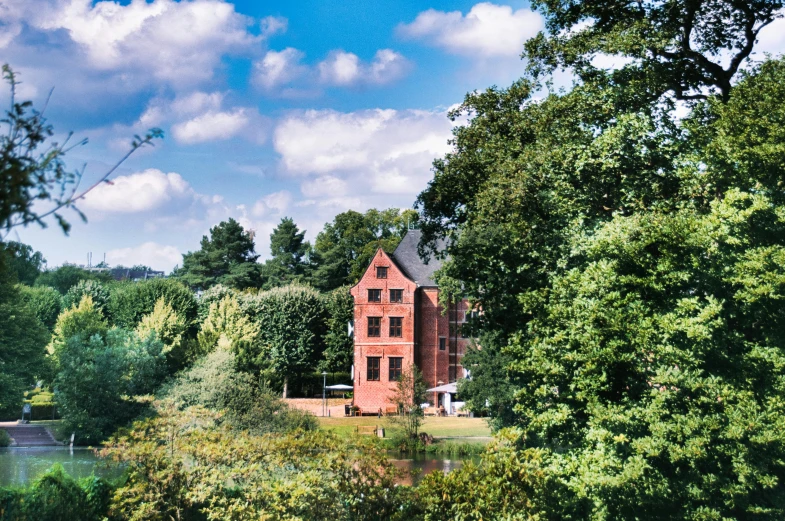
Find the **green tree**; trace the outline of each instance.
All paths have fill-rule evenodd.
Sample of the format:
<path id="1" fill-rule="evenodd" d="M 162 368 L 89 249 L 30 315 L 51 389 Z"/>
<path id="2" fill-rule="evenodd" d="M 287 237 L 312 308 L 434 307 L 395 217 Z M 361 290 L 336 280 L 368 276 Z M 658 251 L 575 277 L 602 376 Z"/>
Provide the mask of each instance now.
<path id="1" fill-rule="evenodd" d="M 88 337 L 83 333 L 69 337 L 59 352 L 59 369 L 55 382 L 55 394 L 63 420 L 63 427 L 66 432 L 74 432 L 78 442 L 95 445 L 105 440 L 115 429 L 136 417 L 146 404 L 139 397 L 153 393 L 166 375 L 166 360 L 163 354 L 163 344 L 154 334 L 144 338 L 131 331 L 112 327 L 103 337 L 99 334 Z"/>
<path id="2" fill-rule="evenodd" d="M 307 286 L 292 285 L 242 297 L 240 304 L 243 310 L 260 329 L 259 341 L 238 346 L 238 362 L 242 368 L 253 372 L 264 371 L 268 377 L 283 380 L 283 397 L 287 396 L 289 378 L 295 378 L 315 368 L 322 354 L 325 323 L 325 310 L 323 301 L 318 292 Z"/>
<path id="3" fill-rule="evenodd" d="M 402 429 L 407 442 L 417 439 L 424 417 L 424 411 L 420 405 L 427 400 L 426 385 L 419 369 L 414 363 L 402 369 L 401 374 L 396 383 L 390 400 L 398 408 L 398 415 L 389 417 L 388 421 L 393 425 Z"/>
<path id="4" fill-rule="evenodd" d="M 152 279 L 147 281 L 121 283 L 112 287 L 109 305 L 110 316 L 114 324 L 125 329 L 135 329 L 144 316 L 153 312 L 158 301 L 162 298 L 180 316 L 184 319 L 190 329 L 196 320 L 198 311 L 198 305 L 193 292 L 180 281 L 172 279 Z"/>
<path id="5" fill-rule="evenodd" d="M 200 323 L 204 321 L 208 314 L 210 308 L 213 303 L 221 301 L 226 296 L 237 296 L 237 291 L 220 284 L 216 284 L 207 290 L 203 291 L 198 297 L 198 319 Z"/>
<path id="6" fill-rule="evenodd" d="M 76 306 L 80 303 L 84 296 L 89 296 L 96 310 L 100 312 L 106 317 L 108 314 L 108 304 L 110 297 L 110 291 L 100 283 L 95 280 L 86 280 L 82 279 L 70 288 L 63 297 L 63 307 L 68 308 Z"/>
<path id="7" fill-rule="evenodd" d="M 48 286 L 54 288 L 64 296 L 70 289 L 81 281 L 86 281 L 90 280 L 102 283 L 107 283 L 112 280 L 110 275 L 105 272 L 91 272 L 77 266 L 69 265 L 64 265 L 54 269 L 45 271 L 36 279 L 35 286 Z"/>
<path id="8" fill-rule="evenodd" d="M 265 262 L 263 270 L 265 280 L 264 289 L 283 286 L 293 282 L 302 282 L 307 276 L 310 267 L 308 257 L 311 248 L 309 243 L 304 239 L 305 231 L 300 232 L 297 226 L 291 218 L 285 217 L 273 231 L 270 236 L 270 246 L 272 258 Z"/>
<path id="9" fill-rule="evenodd" d="M 53 288 L 45 286 L 37 286 L 33 287 L 21 285 L 18 288 L 20 299 L 33 311 L 38 319 L 51 331 L 53 331 L 58 317 L 63 309 L 63 299 L 60 293 Z"/>
<path id="10" fill-rule="evenodd" d="M 612 74 L 616 83 L 650 91 L 654 100 L 663 92 L 670 91 L 680 100 L 706 99 L 713 90 L 725 101 L 729 98 L 734 77 L 752 52 L 760 31 L 781 16 L 782 1 L 737 2 L 726 0 L 701 0 L 689 2 L 659 1 L 644 3 L 593 0 L 577 3 L 564 0 L 539 0 L 532 5 L 545 15 L 548 33 L 543 32 L 526 43 L 526 57 L 532 60 L 536 72 L 549 72 L 558 67 L 572 68 L 585 80 L 591 80 L 599 71 L 592 63 L 593 58 L 602 54 L 627 58 L 631 62 Z"/>
<path id="11" fill-rule="evenodd" d="M 8 263 L 10 268 L 15 274 L 17 281 L 21 284 L 32 286 L 37 278 L 41 273 L 46 262 L 41 252 L 35 251 L 31 246 L 18 242 L 12 241 L 8 241 L 4 243 L 0 242 L 0 249 L 4 250 L 9 259 Z"/>
<path id="12" fill-rule="evenodd" d="M 185 352 L 186 340 L 185 336 L 188 328 L 184 317 L 177 313 L 171 305 L 162 297 L 158 299 L 152 312 L 143 316 L 136 328 L 137 334 L 142 338 L 147 338 L 152 332 L 160 339 L 164 346 L 163 351 L 171 365 L 177 366 L 183 362 L 187 356 Z"/>
<path id="13" fill-rule="evenodd" d="M 469 124 L 457 129 L 453 151 L 435 163 L 436 177 L 417 201 L 423 211 L 424 254 L 438 238 L 446 238 L 449 257 L 438 277 L 447 295 L 466 295 L 483 307 L 482 325 L 492 336 L 487 353 L 469 355 L 464 360 L 479 380 L 462 386 L 471 401 L 515 398 L 496 423 L 515 427 L 507 432 L 524 471 L 545 482 L 528 496 L 531 517 L 565 519 L 777 519 L 783 516 L 783 410 L 782 318 L 780 309 L 783 206 L 782 106 L 785 65 L 777 59 L 746 73 L 727 92 L 710 78 L 686 86 L 684 90 L 716 86 L 718 93 L 678 117 L 655 72 L 627 76 L 597 71 L 568 91 L 532 101 L 536 82 L 526 78 L 506 89 L 472 93 L 458 113 L 469 114 Z M 638 30 L 622 9 L 611 21 L 596 22 L 598 30 Z M 698 28 L 702 35 L 724 31 L 719 26 L 732 11 L 717 11 L 713 25 Z M 567 8 L 565 16 L 577 21 L 595 2 Z M 496 369 L 505 383 L 495 388 L 482 383 Z M 585 51 L 573 46 L 576 60 L 592 58 L 589 44 Z M 670 14 L 708 4 L 673 4 Z M 505 512 L 509 503 L 497 496 L 495 511 Z M 767 6 L 748 7 L 764 20 Z M 652 81 L 653 89 L 635 87 L 641 78 Z M 503 475 L 491 473 L 488 481 L 504 484 Z M 568 23 L 558 35 L 574 38 Z M 718 42 L 732 51 L 736 42 Z M 474 513 L 486 508 L 478 499 Z"/>
<path id="14" fill-rule="evenodd" d="M 216 284 L 220 284 L 237 289 L 260 287 L 260 265 L 256 262 L 259 256 L 255 254 L 253 239 L 238 222 L 231 218 L 210 229 L 210 237 L 203 236 L 200 250 L 184 254 L 182 266 L 175 275 L 192 288 L 199 288 L 205 290 Z"/>
<path id="15" fill-rule="evenodd" d="M 203 354 L 210 353 L 216 349 L 236 351 L 240 350 L 253 349 L 253 345 L 258 341 L 260 330 L 259 324 L 252 322 L 248 316 L 242 311 L 236 298 L 228 295 L 221 300 L 211 304 L 208 314 L 201 327 L 198 337 L 199 352 Z"/>
<path id="16" fill-rule="evenodd" d="M 319 369 L 323 371 L 336 372 L 349 372 L 353 363 L 354 349 L 354 342 L 348 331 L 349 324 L 354 318 L 354 301 L 349 292 L 349 287 L 344 286 L 323 294 L 323 300 L 327 317 L 323 357 L 319 364 Z"/>
<path id="17" fill-rule="evenodd" d="M 7 266 L 7 260 L 4 255 L 0 255 L 0 322 L 0 417 L 15 417 L 20 413 L 24 391 L 32 386 L 37 378 L 45 374 L 45 350 L 48 334 L 46 329 L 33 312 L 21 299 L 14 275 Z"/>
<path id="18" fill-rule="evenodd" d="M 67 342 L 76 336 L 82 344 L 96 335 L 104 337 L 109 327 L 104 317 L 95 307 L 89 294 L 81 300 L 78 305 L 64 310 L 58 318 L 49 344 L 47 348 L 52 364 L 52 368 L 55 372 L 59 371 L 61 354 L 66 348 Z"/>
<path id="19" fill-rule="evenodd" d="M 323 290 L 331 290 L 347 284 L 351 285 L 357 282 L 364 272 L 377 249 L 381 246 L 385 251 L 392 252 L 405 234 L 408 227 L 416 225 L 419 215 L 413 210 L 390 209 L 381 211 L 372 209 L 363 214 L 350 210 L 337 215 L 332 223 L 327 223 L 316 239 L 313 255 L 313 263 L 317 266 L 311 278 L 313 286 Z"/>

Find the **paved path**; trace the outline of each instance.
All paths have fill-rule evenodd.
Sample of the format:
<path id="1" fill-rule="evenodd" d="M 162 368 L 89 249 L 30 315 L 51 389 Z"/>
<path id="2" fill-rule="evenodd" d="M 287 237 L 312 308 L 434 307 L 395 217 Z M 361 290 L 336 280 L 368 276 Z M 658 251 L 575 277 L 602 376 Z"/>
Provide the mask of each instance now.
<path id="1" fill-rule="evenodd" d="M 45 426 L 32 424 L 19 424 L 15 422 L 0 422 L 0 429 L 5 430 L 12 438 L 12 446 L 21 447 L 44 446 L 57 446 L 61 444 L 56 441 Z"/>

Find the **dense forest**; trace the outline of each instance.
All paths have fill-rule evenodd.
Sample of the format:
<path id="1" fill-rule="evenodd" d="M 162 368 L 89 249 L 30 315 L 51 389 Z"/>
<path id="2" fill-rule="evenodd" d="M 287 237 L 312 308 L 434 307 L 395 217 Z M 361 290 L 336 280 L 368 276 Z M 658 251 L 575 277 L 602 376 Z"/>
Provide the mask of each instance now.
<path id="1" fill-rule="evenodd" d="M 2 492 L 0 510 L 10 519 L 57 519 L 39 514 L 52 507 L 94 519 L 453 519 L 466 520 L 783 519 L 785 505 L 785 59 L 751 56 L 760 30 L 781 16 L 781 1 L 619 2 L 540 0 L 532 4 L 547 20 L 546 30 L 525 44 L 526 75 L 508 87 L 472 92 L 450 116 L 467 122 L 455 128 L 451 152 L 434 161 L 434 177 L 416 201 L 423 253 L 447 256 L 437 278 L 446 298 L 468 298 L 483 310 L 474 331 L 482 348 L 469 351 L 462 363 L 472 374 L 458 388 L 472 410 L 489 414 L 496 436 L 480 460 L 448 474 L 432 473 L 418 487 L 394 486 L 395 470 L 381 451 L 359 440 L 343 443 L 317 428 L 312 417 L 288 409 L 274 396 L 316 366 L 345 371 L 345 292 L 378 244 L 391 249 L 415 214 L 394 212 L 342 213 L 309 246 L 293 222 L 285 219 L 272 236 L 272 259 L 259 264 L 248 236 L 232 221 L 216 226 L 169 280 L 116 285 L 87 277 L 67 284 L 61 274 L 30 269 L 41 257 L 23 245 L 9 244 L 0 275 L 0 357 L 0 403 L 20 403 L 22 391 L 36 378 L 51 383 L 65 418 L 93 443 L 107 439 L 103 455 L 128 465 L 125 480 L 115 485 L 97 479 L 79 483 L 53 471 L 27 490 Z M 39 181 L 69 182 L 55 169 L 2 196 L 23 203 Z M 0 224 L 7 230 L 30 205 L 0 205 Z M 552 89 L 553 73 L 564 69 L 575 79 L 570 89 Z M 610 55 L 625 58 L 617 68 L 603 69 L 596 58 Z M 49 168 L 32 159 L 21 177 Z M 6 144 L 2 161 L 11 165 L 17 149 Z M 432 250 L 444 238 L 447 251 Z"/>

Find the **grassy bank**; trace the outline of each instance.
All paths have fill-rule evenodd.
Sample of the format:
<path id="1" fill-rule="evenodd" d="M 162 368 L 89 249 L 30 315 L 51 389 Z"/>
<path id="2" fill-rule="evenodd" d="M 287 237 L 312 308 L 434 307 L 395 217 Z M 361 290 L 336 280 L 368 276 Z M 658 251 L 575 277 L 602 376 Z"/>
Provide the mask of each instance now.
<path id="1" fill-rule="evenodd" d="M 492 432 L 483 418 L 433 417 L 425 417 L 421 431 L 435 437 L 463 438 L 470 437 L 490 437 Z M 358 426 L 376 426 L 390 429 L 389 423 L 386 418 L 368 417 L 318 417 L 322 429 L 330 430 L 341 436 L 350 436 Z"/>

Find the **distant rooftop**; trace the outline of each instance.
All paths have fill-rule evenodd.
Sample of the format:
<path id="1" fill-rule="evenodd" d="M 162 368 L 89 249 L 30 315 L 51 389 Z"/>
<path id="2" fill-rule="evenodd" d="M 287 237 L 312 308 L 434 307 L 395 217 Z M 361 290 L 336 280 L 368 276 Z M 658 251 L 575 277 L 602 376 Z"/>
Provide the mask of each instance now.
<path id="1" fill-rule="evenodd" d="M 442 265 L 442 260 L 430 255 L 427 265 L 418 254 L 418 245 L 422 235 L 420 230 L 409 230 L 399 244 L 393 253 L 392 256 L 398 265 L 405 273 L 409 278 L 416 282 L 419 287 L 439 287 L 434 279 L 434 274 Z M 439 250 L 443 250 L 447 247 L 444 241 L 438 241 L 437 246 Z"/>

